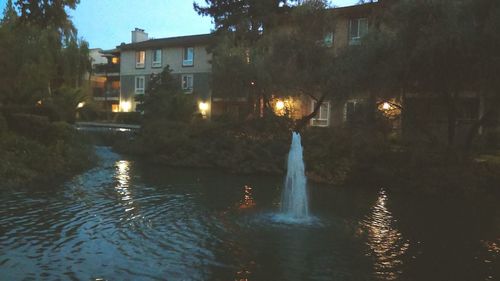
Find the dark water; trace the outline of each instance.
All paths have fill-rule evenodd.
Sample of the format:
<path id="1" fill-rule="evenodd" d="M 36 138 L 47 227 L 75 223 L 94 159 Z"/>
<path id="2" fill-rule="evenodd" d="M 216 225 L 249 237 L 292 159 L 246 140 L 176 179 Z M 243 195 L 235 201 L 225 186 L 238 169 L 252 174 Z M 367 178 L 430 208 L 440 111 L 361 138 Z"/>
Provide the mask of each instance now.
<path id="1" fill-rule="evenodd" d="M 273 214 L 278 210 L 282 179 L 277 177 L 235 176 L 213 171 L 159 168 L 139 165 L 103 148 L 97 148 L 103 160 L 100 166 L 61 186 L 29 188 L 15 191 L 1 189 L 0 228 L 0 280 L 289 280 L 500 280 L 500 208 L 498 198 L 492 196 L 463 199 L 446 196 L 428 198 L 411 195 L 393 194 L 378 186 L 369 191 L 356 188 L 336 188 L 310 185 L 311 212 L 318 220 L 311 225 L 290 225 L 272 222 Z"/>

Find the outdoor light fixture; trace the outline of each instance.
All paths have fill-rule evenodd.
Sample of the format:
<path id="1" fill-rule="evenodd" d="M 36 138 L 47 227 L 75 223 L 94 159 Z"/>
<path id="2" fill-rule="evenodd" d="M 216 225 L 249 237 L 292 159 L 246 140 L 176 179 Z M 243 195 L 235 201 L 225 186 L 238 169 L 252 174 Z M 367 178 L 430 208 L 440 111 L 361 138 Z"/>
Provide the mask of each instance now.
<path id="1" fill-rule="evenodd" d="M 79 102 L 77 106 L 77 109 L 83 108 L 85 106 L 85 102 Z"/>
<path id="2" fill-rule="evenodd" d="M 121 111 L 124 112 L 129 112 L 131 109 L 131 103 L 128 101 L 122 101 L 120 104 Z"/>
<path id="3" fill-rule="evenodd" d="M 384 102 L 382 106 L 382 109 L 385 110 L 389 110 L 391 109 L 391 105 L 387 102 Z"/>
<path id="4" fill-rule="evenodd" d="M 207 115 L 207 111 L 209 110 L 209 106 L 210 107 L 208 102 L 199 102 L 198 106 L 199 110 L 204 117 Z"/>
<path id="5" fill-rule="evenodd" d="M 276 110 L 278 110 L 279 111 L 284 109 L 285 107 L 285 103 L 282 101 L 280 100 L 276 102 L 275 106 Z"/>

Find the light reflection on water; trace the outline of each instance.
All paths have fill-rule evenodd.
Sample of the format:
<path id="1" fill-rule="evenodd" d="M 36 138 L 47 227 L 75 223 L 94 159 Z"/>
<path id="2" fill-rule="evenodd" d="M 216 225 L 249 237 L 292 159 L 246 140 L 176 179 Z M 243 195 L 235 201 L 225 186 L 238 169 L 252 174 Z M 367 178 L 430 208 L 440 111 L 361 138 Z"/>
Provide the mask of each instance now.
<path id="1" fill-rule="evenodd" d="M 252 187 L 248 186 L 250 185 L 245 185 L 244 188 L 244 194 L 243 198 L 240 203 L 239 207 L 240 209 L 244 209 L 251 208 L 255 206 L 255 202 L 253 196 L 253 192 Z"/>
<path id="2" fill-rule="evenodd" d="M 376 202 L 367 218 L 361 222 L 362 227 L 362 231 L 366 231 L 367 237 L 366 245 L 371 249 L 371 254 L 374 259 L 374 274 L 381 279 L 388 280 L 397 280 L 401 272 L 399 269 L 403 263 L 402 257 L 404 256 L 410 245 L 408 240 L 406 240 L 394 225 L 395 221 L 390 210 L 387 208 L 388 197 L 385 191 L 381 189 Z"/>
<path id="3" fill-rule="evenodd" d="M 102 164 L 62 186 L 22 190 L 14 193 L 0 190 L 3 205 L 0 209 L 0 280 L 264 280 L 315 280 L 451 280 L 458 281 L 481 280 L 495 280 L 498 276 L 495 270 L 499 253 L 498 227 L 493 212 L 449 214 L 437 220 L 438 224 L 449 220 L 461 222 L 469 214 L 469 220 L 483 220 L 479 227 L 459 228 L 470 231 L 469 235 L 457 235 L 443 231 L 440 224 L 433 228 L 428 227 L 430 218 L 439 212 L 416 212 L 412 208 L 402 209 L 409 203 L 383 191 L 354 193 L 350 190 L 329 192 L 329 187 L 319 187 L 313 190 L 311 198 L 312 213 L 319 219 L 307 222 L 293 222 L 277 219 L 275 215 L 279 208 L 275 203 L 280 193 L 276 187 L 283 183 L 281 178 L 247 178 L 208 171 L 146 167 L 136 162 L 126 160 L 107 149 L 97 151 L 103 157 Z M 452 246 L 421 248 L 425 245 L 441 245 L 450 240 Z M 415 201 L 415 205 L 428 207 L 425 201 Z M 454 273 L 454 279 L 441 278 L 450 272 Z M 469 263 L 469 257 L 477 256 L 477 263 Z M 452 259 L 458 254 L 464 255 L 464 259 Z M 435 275 L 436 268 L 440 269 L 441 275 Z M 410 253 L 418 253 L 414 259 Z M 475 246 L 469 248 L 464 243 Z"/>

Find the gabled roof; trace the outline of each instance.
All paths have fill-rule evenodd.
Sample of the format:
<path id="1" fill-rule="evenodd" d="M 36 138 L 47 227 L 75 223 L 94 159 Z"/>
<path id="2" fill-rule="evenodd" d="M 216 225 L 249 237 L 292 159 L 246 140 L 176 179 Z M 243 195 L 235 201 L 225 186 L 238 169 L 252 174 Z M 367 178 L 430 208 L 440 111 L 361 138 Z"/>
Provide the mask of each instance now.
<path id="1" fill-rule="evenodd" d="M 139 50 L 159 48 L 166 47 L 179 47 L 186 46 L 184 47 L 199 45 L 206 45 L 210 43 L 213 37 L 213 34 L 203 34 L 199 35 L 195 35 L 185 36 L 152 39 L 136 43 L 122 44 L 116 47 L 122 51 L 127 50 Z"/>

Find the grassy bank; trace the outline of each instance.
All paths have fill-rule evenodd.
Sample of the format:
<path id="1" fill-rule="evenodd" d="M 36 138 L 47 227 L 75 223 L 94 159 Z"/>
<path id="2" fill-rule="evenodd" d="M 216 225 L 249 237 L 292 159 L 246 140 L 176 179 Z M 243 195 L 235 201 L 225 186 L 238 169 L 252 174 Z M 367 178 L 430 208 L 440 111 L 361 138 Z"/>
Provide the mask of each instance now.
<path id="1" fill-rule="evenodd" d="M 24 114 L 10 114 L 6 117 L 0 115 L 0 162 L 0 186 L 9 187 L 16 187 L 41 182 L 48 182 L 71 176 L 91 166 L 95 160 L 92 148 L 71 125 L 63 122 L 50 122 L 46 117 Z"/>
<path id="2" fill-rule="evenodd" d="M 302 140 L 307 173 L 310 180 L 336 185 L 382 187 L 403 191 L 448 192 L 464 192 L 488 190 L 497 190 L 500 185 L 500 164 L 492 161 L 476 161 L 472 158 L 464 158 L 439 148 L 405 143 L 395 138 L 390 138 L 376 131 L 347 129 L 309 128 L 302 132 Z M 247 174 L 284 174 L 286 167 L 286 159 L 291 139 L 291 133 L 286 119 L 276 118 L 272 120 L 255 120 L 243 122 L 208 122 L 200 120 L 189 123 L 160 121 L 150 122 L 144 126 L 140 135 L 131 140 L 115 142 L 115 148 L 121 152 L 138 156 L 145 161 L 155 164 L 182 167 L 205 167 L 221 169 L 234 173 Z"/>

